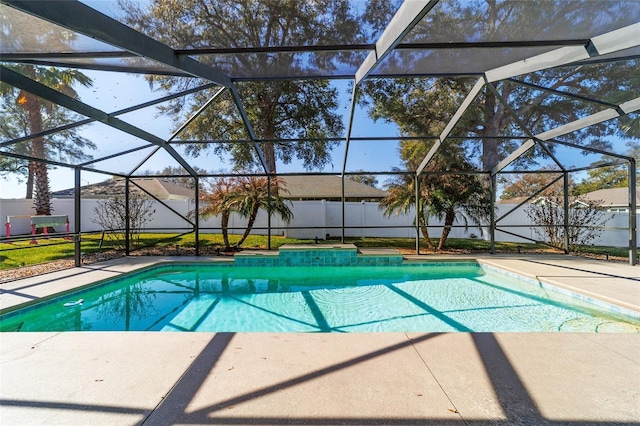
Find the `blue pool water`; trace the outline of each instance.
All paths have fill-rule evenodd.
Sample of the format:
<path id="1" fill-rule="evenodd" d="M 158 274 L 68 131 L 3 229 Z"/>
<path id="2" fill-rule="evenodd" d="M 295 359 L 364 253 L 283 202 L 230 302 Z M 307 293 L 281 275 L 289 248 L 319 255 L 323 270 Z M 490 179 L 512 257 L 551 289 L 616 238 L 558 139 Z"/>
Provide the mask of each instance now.
<path id="1" fill-rule="evenodd" d="M 103 283 L 97 286 L 3 315 L 0 319 L 2 331 L 57 331 L 80 330 L 258 332 L 530 332 L 639 332 L 639 322 L 626 318 L 617 318 L 535 282 L 507 275 L 472 262 L 471 263 L 421 264 L 375 267 L 240 267 L 228 265 L 176 264 L 158 267 Z"/>

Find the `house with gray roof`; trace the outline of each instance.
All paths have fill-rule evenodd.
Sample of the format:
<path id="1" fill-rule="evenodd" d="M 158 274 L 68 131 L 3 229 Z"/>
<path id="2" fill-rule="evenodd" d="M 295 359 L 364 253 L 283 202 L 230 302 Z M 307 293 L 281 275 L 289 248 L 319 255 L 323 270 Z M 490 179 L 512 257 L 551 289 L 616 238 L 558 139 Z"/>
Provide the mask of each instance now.
<path id="1" fill-rule="evenodd" d="M 602 207 L 607 209 L 607 211 L 614 212 L 629 213 L 629 189 L 625 187 L 623 188 L 613 188 L 597 190 L 583 195 L 585 199 L 596 201 L 602 201 Z M 636 198 L 640 203 L 640 190 L 636 190 Z M 636 210 L 640 212 L 640 208 Z"/>
<path id="2" fill-rule="evenodd" d="M 338 201 L 342 200 L 342 178 L 338 176 L 316 175 L 306 175 L 302 176 L 290 176 L 280 177 L 286 191 L 282 191 L 281 197 L 291 200 L 315 200 Z M 195 195 L 194 190 L 177 184 L 168 179 L 151 177 L 129 179 L 135 184 L 130 186 L 131 191 L 139 190 L 137 186 L 161 200 L 181 200 L 194 199 Z M 378 202 L 389 194 L 385 191 L 363 184 L 347 178 L 345 182 L 345 201 L 369 201 Z M 105 198 L 124 193 L 125 179 L 117 178 L 81 187 L 82 198 Z M 72 188 L 51 193 L 53 198 L 73 198 L 75 190 Z"/>
<path id="3" fill-rule="evenodd" d="M 629 189 L 625 187 L 621 188 L 614 188 L 602 189 L 583 194 L 581 198 L 588 201 L 602 202 L 601 208 L 610 212 L 621 213 L 628 213 L 629 209 Z M 528 197 L 516 197 L 514 198 L 498 200 L 497 204 L 522 204 Z M 535 203 L 544 202 L 545 196 L 538 196 L 529 201 L 529 203 Z M 636 190 L 636 198 L 640 203 L 640 190 Z M 580 204 L 580 200 L 576 200 L 576 197 L 570 197 L 570 200 L 575 200 L 576 203 Z M 640 212 L 640 207 L 636 210 Z"/>
<path id="4" fill-rule="evenodd" d="M 148 193 L 161 200 L 185 200 L 194 199 L 195 195 L 195 190 L 177 184 L 167 179 L 150 177 L 142 177 L 138 178 L 131 178 L 130 191 L 137 191 L 143 193 Z M 125 179 L 121 178 L 114 178 L 106 181 L 80 187 L 82 198 L 106 198 L 124 194 Z M 52 198 L 70 198 L 74 197 L 75 192 L 74 188 L 52 192 Z"/>
<path id="5" fill-rule="evenodd" d="M 305 175 L 303 176 L 286 176 L 281 178 L 288 193 L 281 194 L 282 197 L 292 200 L 314 200 L 341 201 L 342 197 L 342 179 L 340 176 L 322 175 Z M 361 183 L 345 177 L 344 183 L 345 201 L 367 201 L 378 202 L 389 194 L 386 191 L 367 185 Z"/>

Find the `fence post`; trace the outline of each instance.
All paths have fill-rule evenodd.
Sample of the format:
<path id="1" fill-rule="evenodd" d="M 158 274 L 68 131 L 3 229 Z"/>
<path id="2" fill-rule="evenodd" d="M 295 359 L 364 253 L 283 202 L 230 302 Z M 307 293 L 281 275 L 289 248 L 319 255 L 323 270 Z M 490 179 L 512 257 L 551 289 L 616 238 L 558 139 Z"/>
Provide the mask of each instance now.
<path id="1" fill-rule="evenodd" d="M 570 228 L 570 221 L 569 214 L 570 216 L 569 193 L 569 181 L 568 172 L 564 170 L 563 175 L 563 193 L 564 215 L 563 221 L 564 235 L 564 251 L 567 255 L 570 251 L 570 240 L 569 236 Z"/>
<path id="2" fill-rule="evenodd" d="M 363 238 L 367 236 L 366 231 L 367 222 L 366 217 L 366 205 L 364 200 L 362 200 L 361 203 L 361 224 L 360 228 L 361 232 L 361 238 Z"/>
<path id="3" fill-rule="evenodd" d="M 496 223 L 495 212 L 496 200 L 497 180 L 496 175 L 492 174 L 490 176 L 490 203 L 491 207 L 490 212 L 490 253 L 495 255 L 495 237 Z"/>
<path id="4" fill-rule="evenodd" d="M 36 226 L 33 222 L 31 225 L 31 232 L 32 238 L 30 242 L 30 244 L 38 244 L 38 243 L 35 237 L 36 233 Z"/>
<path id="5" fill-rule="evenodd" d="M 328 239 L 327 238 L 327 229 L 328 217 L 327 219 L 328 214 L 327 203 L 326 199 L 322 199 L 321 201 L 322 209 L 321 207 L 322 221 L 322 226 L 323 226 L 321 238 L 324 240 Z"/>
<path id="6" fill-rule="evenodd" d="M 628 172 L 629 192 L 629 264 L 633 266 L 638 263 L 637 243 L 637 202 L 636 189 L 637 187 L 635 178 L 636 176 L 636 162 L 634 158 L 629 158 Z"/>
<path id="7" fill-rule="evenodd" d="M 415 245 L 415 250 L 417 255 L 420 255 L 420 223 L 419 218 L 421 214 L 420 207 L 421 203 L 420 202 L 420 183 L 419 176 L 417 173 L 414 177 L 415 201 L 415 238 L 416 236 Z"/>

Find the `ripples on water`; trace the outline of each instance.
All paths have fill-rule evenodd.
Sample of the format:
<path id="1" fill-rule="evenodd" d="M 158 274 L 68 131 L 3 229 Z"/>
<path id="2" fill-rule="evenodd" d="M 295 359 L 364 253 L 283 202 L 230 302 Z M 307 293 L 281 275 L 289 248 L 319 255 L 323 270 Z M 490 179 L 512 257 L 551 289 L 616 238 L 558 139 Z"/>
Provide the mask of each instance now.
<path id="1" fill-rule="evenodd" d="M 639 333 L 638 325 L 601 314 L 567 297 L 526 282 L 492 271 L 484 271 L 477 265 L 457 265 L 453 263 L 445 266 L 309 268 L 246 268 L 220 267 L 156 270 L 137 277 L 125 279 L 74 295 L 74 299 L 84 299 L 82 305 L 71 308 L 62 307 L 71 297 L 52 302 L 45 306 L 3 319 L 2 330 L 39 331 L 64 330 L 125 330 L 319 332 L 438 332 L 461 331 L 490 332 L 513 331 Z"/>

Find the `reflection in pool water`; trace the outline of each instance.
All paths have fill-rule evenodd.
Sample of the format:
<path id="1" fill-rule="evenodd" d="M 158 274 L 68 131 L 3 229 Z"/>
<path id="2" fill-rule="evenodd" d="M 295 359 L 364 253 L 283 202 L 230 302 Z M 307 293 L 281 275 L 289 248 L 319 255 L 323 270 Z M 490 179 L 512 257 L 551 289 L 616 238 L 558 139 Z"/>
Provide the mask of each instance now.
<path id="1" fill-rule="evenodd" d="M 379 332 L 393 331 L 424 332 L 575 331 L 584 332 L 639 332 L 638 324 L 613 318 L 539 285 L 483 268 L 478 263 L 459 263 L 372 267 L 239 267 L 223 265 L 172 265 L 118 278 L 112 282 L 7 315 L 2 320 L 2 331 L 120 330 L 131 331 L 139 330 L 160 331 Z M 83 298 L 83 303 L 70 306 L 63 305 Z"/>

